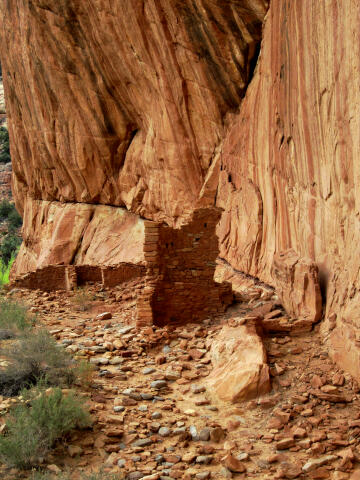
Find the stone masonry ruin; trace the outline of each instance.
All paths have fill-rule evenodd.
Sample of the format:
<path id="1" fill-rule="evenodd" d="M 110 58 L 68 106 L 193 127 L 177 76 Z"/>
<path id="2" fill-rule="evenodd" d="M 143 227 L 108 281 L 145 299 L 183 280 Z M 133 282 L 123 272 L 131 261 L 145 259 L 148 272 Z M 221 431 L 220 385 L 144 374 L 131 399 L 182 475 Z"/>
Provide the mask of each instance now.
<path id="1" fill-rule="evenodd" d="M 216 262 L 219 250 L 217 237 L 215 233 L 216 227 L 221 215 L 221 210 L 213 208 L 195 210 L 190 222 L 178 229 L 171 228 L 163 224 L 149 221 L 145 222 L 145 240 L 144 247 L 145 259 L 147 267 L 145 288 L 137 303 L 138 326 L 175 324 L 202 319 L 209 315 L 223 312 L 233 299 L 231 285 L 226 282 L 219 284 L 214 281 Z"/>
<path id="2" fill-rule="evenodd" d="M 145 237 L 143 246 L 145 261 L 145 265 L 123 263 L 113 266 L 73 265 L 49 265 L 13 279 L 10 287 L 37 289 L 45 291 L 62 290 L 72 290 L 90 283 L 97 283 L 110 288 L 138 279 L 146 282 L 137 298 L 137 326 L 176 324 L 201 320 L 212 314 L 222 313 L 233 300 L 231 284 L 226 282 L 220 284 L 214 281 L 214 276 L 219 249 L 216 227 L 221 215 L 221 209 L 214 208 L 196 210 L 189 223 L 179 228 L 172 228 L 164 224 L 145 220 Z"/>

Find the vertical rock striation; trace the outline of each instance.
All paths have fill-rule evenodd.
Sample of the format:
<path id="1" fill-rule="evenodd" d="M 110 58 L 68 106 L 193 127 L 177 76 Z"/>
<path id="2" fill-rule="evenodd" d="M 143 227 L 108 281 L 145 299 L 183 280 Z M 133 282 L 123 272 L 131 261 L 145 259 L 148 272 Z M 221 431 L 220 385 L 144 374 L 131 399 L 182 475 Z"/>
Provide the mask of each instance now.
<path id="1" fill-rule="evenodd" d="M 272 0 L 264 28 L 260 61 L 241 108 L 240 114 L 235 117 L 224 141 L 217 205 L 226 208 L 219 230 L 221 239 L 221 255 L 234 266 L 273 284 L 270 271 L 275 253 L 292 248 L 302 257 L 308 257 L 318 265 L 327 318 L 331 317 L 330 333 L 326 337 L 336 360 L 360 379 L 360 351 L 356 343 L 360 324 L 358 305 L 360 281 L 359 202 L 360 110 L 358 98 L 360 89 L 360 17 L 357 0 L 351 0 L 318 2 L 314 0 Z M 324 330 L 330 325 L 327 320 Z"/>

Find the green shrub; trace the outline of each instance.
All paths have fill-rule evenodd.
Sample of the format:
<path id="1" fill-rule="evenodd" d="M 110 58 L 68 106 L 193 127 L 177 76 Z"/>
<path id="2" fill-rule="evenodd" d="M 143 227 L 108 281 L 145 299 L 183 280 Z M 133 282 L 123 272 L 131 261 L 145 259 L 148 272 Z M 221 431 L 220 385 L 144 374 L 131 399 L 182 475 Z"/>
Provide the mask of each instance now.
<path id="1" fill-rule="evenodd" d="M 11 160 L 10 153 L 9 136 L 8 131 L 4 126 L 0 127 L 0 163 L 9 163 Z"/>
<path id="2" fill-rule="evenodd" d="M 15 333 L 19 333 L 32 327 L 35 317 L 30 315 L 26 306 L 16 301 L 6 299 L 2 299 L 0 302 L 0 329 L 10 330 Z"/>
<path id="3" fill-rule="evenodd" d="M 7 435 L 0 437 L 0 458 L 5 464 L 19 468 L 28 468 L 40 464 L 56 441 L 63 438 L 71 431 L 77 428 L 85 428 L 91 426 L 91 419 L 89 413 L 84 409 L 83 401 L 71 393 L 64 395 L 62 390 L 58 388 L 49 393 L 45 391 L 32 401 L 30 408 L 24 404 L 17 406 L 11 413 L 7 421 Z"/>
<path id="4" fill-rule="evenodd" d="M 13 232 L 15 231 L 22 226 L 22 218 L 14 206 L 14 207 L 8 216 L 8 220 L 9 230 Z"/>
<path id="5" fill-rule="evenodd" d="M 96 369 L 94 365 L 85 360 L 81 360 L 81 361 L 75 364 L 73 371 L 75 379 L 74 383 L 84 388 L 88 388 L 92 383 L 93 376 Z"/>
<path id="6" fill-rule="evenodd" d="M 0 350 L 0 355 L 7 359 L 8 365 L 0 370 L 0 394 L 8 396 L 16 395 L 24 388 L 28 386 L 35 385 L 40 379 L 46 378 L 48 385 L 65 386 L 69 386 L 73 384 L 76 379 L 76 364 L 68 353 L 62 347 L 57 345 L 55 341 L 46 330 L 40 330 L 33 332 L 28 332 L 20 337 L 13 345 L 7 345 Z"/>
<path id="7" fill-rule="evenodd" d="M 0 257 L 4 264 L 8 265 L 12 257 L 16 256 L 19 247 L 22 241 L 20 237 L 10 231 L 10 233 L 5 236 L 0 246 Z"/>
<path id="8" fill-rule="evenodd" d="M 7 199 L 3 199 L 0 203 L 0 219 L 2 220 L 7 219 L 9 215 L 13 210 L 15 208 L 13 204 L 8 201 Z"/>
<path id="9" fill-rule="evenodd" d="M 8 284 L 10 280 L 10 274 L 11 268 L 15 260 L 15 255 L 12 255 L 11 259 L 10 260 L 6 265 L 1 257 L 0 260 L 0 286 L 2 286 Z"/>

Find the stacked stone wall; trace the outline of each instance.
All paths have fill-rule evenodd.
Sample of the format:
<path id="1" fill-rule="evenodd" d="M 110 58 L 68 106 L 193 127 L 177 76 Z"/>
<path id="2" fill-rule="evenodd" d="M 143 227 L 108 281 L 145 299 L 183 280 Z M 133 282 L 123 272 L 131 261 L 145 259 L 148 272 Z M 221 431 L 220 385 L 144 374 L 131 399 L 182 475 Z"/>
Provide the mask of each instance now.
<path id="1" fill-rule="evenodd" d="M 135 278 L 145 276 L 146 270 L 145 266 L 132 264 L 128 263 L 123 263 L 116 266 L 102 268 L 102 282 L 105 287 L 112 287 L 129 281 Z"/>
<path id="2" fill-rule="evenodd" d="M 48 266 L 26 274 L 15 279 L 11 284 L 11 288 L 16 288 L 38 289 L 44 291 L 65 290 L 69 290 L 73 286 L 74 274 L 74 269 L 64 265 L 58 265 L 56 266 Z"/>
<path id="3" fill-rule="evenodd" d="M 67 265 L 56 265 L 48 266 L 15 278 L 10 284 L 10 288 L 16 288 L 38 289 L 43 291 L 66 290 L 72 290 L 77 287 L 85 285 L 90 282 L 95 283 L 99 283 L 105 287 L 113 287 L 137 278 L 141 278 L 145 277 L 145 267 L 141 265 L 136 265 L 126 263 L 115 266 L 107 267 L 84 265 L 79 266 Z"/>
<path id="4" fill-rule="evenodd" d="M 102 283 L 102 269 L 98 266 L 81 265 L 75 267 L 77 279 L 77 286 L 82 286 L 90 282 L 98 283 Z"/>
<path id="5" fill-rule="evenodd" d="M 179 229 L 174 229 L 162 224 L 151 222 L 145 222 L 145 238 L 144 251 L 147 267 L 146 286 L 138 301 L 138 326 L 153 324 L 160 325 L 184 323 L 203 319 L 210 315 L 223 312 L 228 304 L 232 303 L 232 296 L 231 285 L 226 283 L 219 284 L 214 281 L 214 276 L 218 251 L 218 241 L 215 231 L 222 212 L 218 209 L 198 209 L 194 214 L 191 222 Z"/>

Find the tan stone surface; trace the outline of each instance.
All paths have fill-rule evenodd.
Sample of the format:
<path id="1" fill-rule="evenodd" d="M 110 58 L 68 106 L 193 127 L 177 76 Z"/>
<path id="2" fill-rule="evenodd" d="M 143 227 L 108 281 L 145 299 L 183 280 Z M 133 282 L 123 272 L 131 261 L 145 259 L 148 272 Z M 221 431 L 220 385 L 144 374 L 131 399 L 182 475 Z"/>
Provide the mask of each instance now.
<path id="1" fill-rule="evenodd" d="M 122 262 L 139 263 L 144 262 L 143 247 L 144 229 L 143 222 L 138 216 L 130 213 L 124 209 L 101 205 L 77 204 L 62 204 L 58 202 L 35 201 L 27 200 L 24 213 L 23 242 L 12 272 L 14 276 L 50 265 L 64 264 L 89 265 L 115 265 Z"/>
<path id="2" fill-rule="evenodd" d="M 237 402 L 253 398 L 268 392 L 270 388 L 269 369 L 266 362 L 266 352 L 262 342 L 256 331 L 255 326 L 243 325 L 235 328 L 224 326 L 219 334 L 212 343 L 210 352 L 213 368 L 213 370 L 208 377 L 206 383 L 209 392 L 223 401 Z"/>

